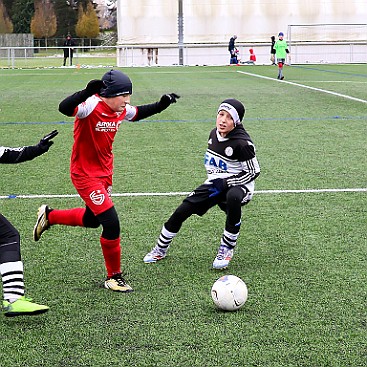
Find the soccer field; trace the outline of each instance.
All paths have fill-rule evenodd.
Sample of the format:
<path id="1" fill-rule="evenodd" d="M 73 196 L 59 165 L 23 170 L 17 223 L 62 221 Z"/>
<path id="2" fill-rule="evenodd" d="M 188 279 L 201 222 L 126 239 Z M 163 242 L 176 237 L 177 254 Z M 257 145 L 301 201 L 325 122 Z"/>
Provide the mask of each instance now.
<path id="1" fill-rule="evenodd" d="M 277 81 L 277 67 L 271 66 L 123 68 L 133 81 L 132 105 L 156 102 L 163 93 L 176 92 L 181 99 L 165 111 L 142 122 L 122 124 L 114 144 L 115 161 L 114 200 L 121 222 L 123 269 L 134 293 L 118 294 L 103 289 L 104 267 L 99 241 L 100 229 L 54 226 L 36 243 L 31 239 L 38 206 L 45 203 L 56 209 L 83 206 L 69 179 L 69 163 L 72 140 L 73 120 L 58 113 L 58 104 L 66 96 L 83 88 L 89 80 L 101 77 L 108 69 L 0 70 L 0 130 L 2 146 L 34 145 L 46 133 L 58 128 L 59 134 L 49 152 L 35 160 L 18 165 L 1 165 L 0 210 L 20 231 L 27 294 L 37 302 L 51 306 L 48 313 L 35 317 L 0 318 L 1 342 L 0 367 L 76 366 L 111 367 L 123 366 L 212 367 L 226 366 L 289 367 L 356 367 L 367 365 L 367 255 L 366 217 L 367 199 L 367 138 L 367 65 L 309 65 L 284 67 L 285 81 Z M 246 106 L 244 124 L 255 144 L 262 172 L 256 183 L 256 193 L 252 201 L 243 211 L 241 232 L 234 257 L 228 269 L 219 273 L 211 268 L 223 230 L 225 215 L 215 207 L 203 217 L 191 217 L 174 240 L 167 258 L 157 264 L 144 264 L 142 259 L 154 244 L 163 224 L 185 195 L 206 179 L 203 161 L 209 132 L 215 125 L 216 111 L 221 101 L 230 97 L 240 99 Z M 216 310 L 209 291 L 215 280 L 225 274 L 235 274 L 247 283 L 249 295 L 245 306 L 237 312 L 226 313 Z"/>

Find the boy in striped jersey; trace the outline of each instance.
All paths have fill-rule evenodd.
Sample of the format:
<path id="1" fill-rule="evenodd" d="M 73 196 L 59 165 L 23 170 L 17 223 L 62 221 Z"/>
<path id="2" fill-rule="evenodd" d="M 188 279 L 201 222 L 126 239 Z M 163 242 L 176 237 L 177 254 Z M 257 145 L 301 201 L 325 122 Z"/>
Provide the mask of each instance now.
<path id="1" fill-rule="evenodd" d="M 213 263 L 213 269 L 225 269 L 231 261 L 240 231 L 241 222 L 242 206 L 248 203 L 252 198 L 254 191 L 254 182 L 260 173 L 260 167 L 256 157 L 256 151 L 253 142 L 241 123 L 245 113 L 245 109 L 242 103 L 235 99 L 226 99 L 220 105 L 217 112 L 216 127 L 210 132 L 207 150 L 205 154 L 204 162 L 207 173 L 207 180 L 188 195 L 163 226 L 155 246 L 144 258 L 144 263 L 153 263 L 166 257 L 170 245 L 173 239 L 178 233 L 184 221 L 194 214 L 201 216 L 217 204 L 226 214 L 225 226 L 218 251 Z"/>

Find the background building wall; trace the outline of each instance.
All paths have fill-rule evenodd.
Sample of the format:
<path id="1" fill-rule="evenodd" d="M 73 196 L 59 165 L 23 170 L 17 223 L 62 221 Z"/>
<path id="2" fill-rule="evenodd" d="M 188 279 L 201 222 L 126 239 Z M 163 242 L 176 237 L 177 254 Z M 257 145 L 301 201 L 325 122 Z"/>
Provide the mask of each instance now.
<path id="1" fill-rule="evenodd" d="M 286 33 L 288 24 L 343 23 L 367 23 L 367 0 L 183 0 L 184 26 L 184 43 L 216 43 L 227 42 L 232 35 L 238 34 L 238 42 L 267 42 L 270 36 L 281 31 Z M 178 43 L 178 0 L 118 0 L 118 40 L 119 44 L 164 43 Z"/>
<path id="2" fill-rule="evenodd" d="M 269 64 L 270 37 L 283 31 L 295 52 L 293 60 L 298 63 L 341 62 L 367 62 L 367 26 L 323 27 L 288 27 L 297 24 L 367 24 L 367 0 L 183 0 L 183 25 L 184 65 L 221 65 L 230 63 L 227 48 L 230 37 L 237 35 L 236 45 L 239 50 L 243 61 L 248 59 L 249 48 L 253 48 L 257 56 L 258 64 Z M 117 65 L 122 66 L 163 65 L 181 64 L 178 48 L 178 0 L 118 0 L 117 12 L 118 20 L 118 43 L 121 47 L 117 55 Z M 296 41 L 320 43 L 305 48 Z M 338 41 L 345 41 L 343 45 L 333 45 Z M 356 40 L 359 46 L 353 46 Z M 326 48 L 328 42 L 332 46 Z"/>

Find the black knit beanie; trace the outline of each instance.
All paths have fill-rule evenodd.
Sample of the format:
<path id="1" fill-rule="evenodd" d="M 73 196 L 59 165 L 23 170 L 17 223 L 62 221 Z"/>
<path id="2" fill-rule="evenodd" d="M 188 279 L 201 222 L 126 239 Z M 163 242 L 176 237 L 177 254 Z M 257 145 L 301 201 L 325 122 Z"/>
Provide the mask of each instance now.
<path id="1" fill-rule="evenodd" d="M 223 110 L 227 111 L 231 116 L 234 122 L 235 126 L 241 122 L 245 114 L 245 108 L 243 104 L 239 101 L 235 99 L 225 99 L 220 105 L 218 109 L 218 111 Z"/>
<path id="2" fill-rule="evenodd" d="M 104 83 L 105 87 L 101 89 L 100 96 L 107 97 L 113 97 L 125 94 L 132 94 L 132 83 L 129 77 L 125 74 L 117 70 L 111 70 L 104 74 L 102 80 Z"/>

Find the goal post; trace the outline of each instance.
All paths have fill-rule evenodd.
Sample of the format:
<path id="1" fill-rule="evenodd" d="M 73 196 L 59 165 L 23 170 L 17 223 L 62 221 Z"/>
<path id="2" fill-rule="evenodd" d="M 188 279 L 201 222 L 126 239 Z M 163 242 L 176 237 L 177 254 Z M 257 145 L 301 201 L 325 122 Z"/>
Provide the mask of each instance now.
<path id="1" fill-rule="evenodd" d="M 292 55 L 292 63 L 367 63 L 367 24 L 296 24 L 288 25 L 287 34 L 287 39 Z"/>
<path id="2" fill-rule="evenodd" d="M 314 24 L 292 25 L 288 25 L 288 31 L 287 38 L 289 42 L 341 42 L 350 41 L 348 42 L 362 41 L 367 42 L 367 23 L 365 24 Z"/>

